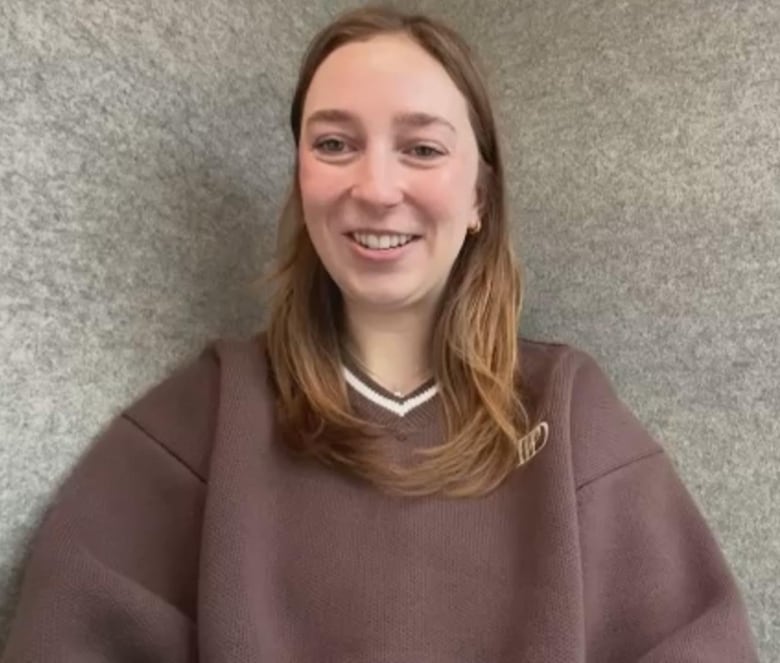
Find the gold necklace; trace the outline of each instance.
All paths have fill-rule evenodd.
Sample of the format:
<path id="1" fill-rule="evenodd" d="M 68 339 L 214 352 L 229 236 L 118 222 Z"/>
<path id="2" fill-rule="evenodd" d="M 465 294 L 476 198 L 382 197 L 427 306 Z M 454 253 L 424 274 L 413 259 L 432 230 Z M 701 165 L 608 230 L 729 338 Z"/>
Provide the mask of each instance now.
<path id="1" fill-rule="evenodd" d="M 364 372 L 378 384 L 384 387 L 382 380 L 366 366 L 366 364 L 358 358 L 357 353 L 347 346 L 345 349 L 351 358 L 360 368 Z M 421 370 L 414 374 L 413 379 L 416 383 L 419 377 L 420 379 L 419 385 L 431 378 L 431 370 L 426 368 Z M 409 391 L 405 392 L 399 389 L 392 387 L 386 387 L 396 398 L 404 398 L 405 395 L 414 391 L 417 387 Z M 423 376 L 426 380 L 422 380 Z"/>

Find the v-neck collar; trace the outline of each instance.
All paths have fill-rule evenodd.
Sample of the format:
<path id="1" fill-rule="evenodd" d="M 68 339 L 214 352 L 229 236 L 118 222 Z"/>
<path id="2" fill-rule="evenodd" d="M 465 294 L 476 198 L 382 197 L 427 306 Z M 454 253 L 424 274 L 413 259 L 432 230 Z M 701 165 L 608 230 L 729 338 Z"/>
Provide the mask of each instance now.
<path id="1" fill-rule="evenodd" d="M 342 363 L 342 374 L 354 398 L 355 404 L 368 418 L 391 428 L 419 428 L 432 422 L 439 413 L 440 400 L 439 395 L 439 386 L 434 378 L 429 379 L 411 392 L 400 397 L 379 384 L 363 371 L 350 357 L 345 356 Z"/>
<path id="2" fill-rule="evenodd" d="M 374 404 L 400 417 L 404 417 L 418 407 L 435 397 L 438 392 L 438 386 L 432 378 L 405 396 L 399 396 L 387 390 L 364 374 L 359 375 L 346 366 L 341 366 L 346 383 L 365 398 L 369 400 Z"/>

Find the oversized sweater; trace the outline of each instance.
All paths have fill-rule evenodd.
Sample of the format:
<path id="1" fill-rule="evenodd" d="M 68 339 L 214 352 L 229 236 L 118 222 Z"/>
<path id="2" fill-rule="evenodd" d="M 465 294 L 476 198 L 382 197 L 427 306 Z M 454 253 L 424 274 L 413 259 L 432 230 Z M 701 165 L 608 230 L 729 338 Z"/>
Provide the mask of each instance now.
<path id="1" fill-rule="evenodd" d="M 293 458 L 279 438 L 261 335 L 257 339 L 219 340 L 141 397 L 103 430 L 65 481 L 36 533 L 3 663 L 628 663 L 753 663 L 758 659 L 740 592 L 715 539 L 665 453 L 617 396 L 610 381 L 589 354 L 568 345 L 521 340 L 521 368 L 530 410 L 550 426 L 544 450 L 483 498 L 392 497 L 345 473 Z M 442 443 L 442 407 L 435 388 L 422 390 L 412 404 L 400 402 L 353 367 L 348 383 L 350 401 L 361 416 L 389 425 L 385 445 L 403 455 L 414 448 Z"/>

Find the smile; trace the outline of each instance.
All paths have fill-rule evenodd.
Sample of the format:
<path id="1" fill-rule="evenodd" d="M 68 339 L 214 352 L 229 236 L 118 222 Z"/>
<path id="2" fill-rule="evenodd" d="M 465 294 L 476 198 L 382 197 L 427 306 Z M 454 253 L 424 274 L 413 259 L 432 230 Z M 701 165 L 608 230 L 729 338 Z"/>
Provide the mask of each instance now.
<path id="1" fill-rule="evenodd" d="M 407 234 L 386 234 L 364 233 L 356 232 L 348 235 L 358 244 L 366 248 L 374 250 L 387 250 L 403 246 L 419 238 L 419 236 Z"/>

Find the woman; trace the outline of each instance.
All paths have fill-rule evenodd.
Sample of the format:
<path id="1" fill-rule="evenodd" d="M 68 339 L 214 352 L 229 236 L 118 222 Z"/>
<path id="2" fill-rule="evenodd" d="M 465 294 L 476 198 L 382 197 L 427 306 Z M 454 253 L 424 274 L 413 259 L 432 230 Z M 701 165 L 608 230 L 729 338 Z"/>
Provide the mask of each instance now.
<path id="1" fill-rule="evenodd" d="M 502 165 L 490 103 L 468 48 L 456 34 L 436 21 L 381 8 L 346 13 L 316 36 L 304 59 L 290 114 L 297 154 L 295 179 L 283 215 L 276 295 L 267 330 L 252 340 L 217 342 L 118 416 L 90 449 L 60 491 L 36 537 L 4 661 L 201 661 L 213 663 L 272 661 L 563 662 L 756 661 L 755 650 L 739 590 L 714 539 L 663 451 L 619 400 L 606 376 L 587 354 L 572 347 L 517 338 L 521 286 L 507 230 Z"/>

